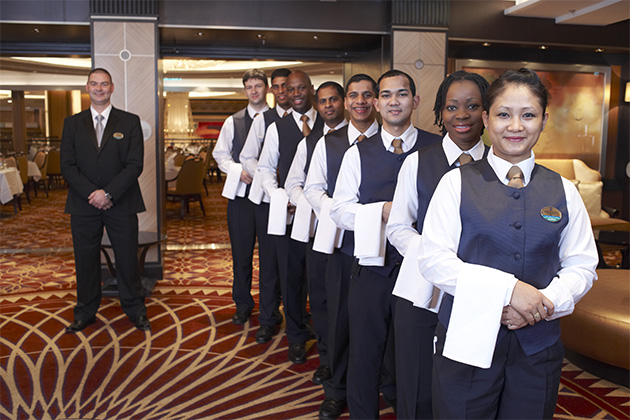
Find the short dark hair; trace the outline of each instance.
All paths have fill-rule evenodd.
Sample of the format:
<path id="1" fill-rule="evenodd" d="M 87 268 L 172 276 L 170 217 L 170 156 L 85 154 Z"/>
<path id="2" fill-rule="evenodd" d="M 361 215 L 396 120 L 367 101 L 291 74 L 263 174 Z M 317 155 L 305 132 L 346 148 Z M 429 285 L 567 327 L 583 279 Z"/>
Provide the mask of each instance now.
<path id="1" fill-rule="evenodd" d="M 366 74 L 360 73 L 352 76 L 346 83 L 345 87 L 345 91 L 348 92 L 349 88 L 349 86 L 353 83 L 359 82 L 362 81 L 367 81 L 371 84 L 373 91 L 374 94 L 377 95 L 378 89 L 376 81 L 371 77 Z"/>
<path id="2" fill-rule="evenodd" d="M 489 83 L 481 75 L 460 70 L 448 75 L 442 82 L 439 87 L 437 92 L 433 109 L 435 116 L 434 124 L 440 128 L 442 135 L 446 135 L 447 131 L 443 123 L 442 114 L 446 101 L 446 96 L 451 85 L 456 82 L 463 81 L 469 81 L 477 85 L 482 99 L 482 106 L 485 111 L 486 109 L 486 93 L 489 87 Z M 481 132 L 483 134 L 483 126 Z"/>
<path id="3" fill-rule="evenodd" d="M 508 85 L 522 85 L 528 87 L 534 96 L 536 96 L 542 108 L 543 114 L 546 112 L 546 107 L 548 103 L 549 97 L 547 89 L 533 70 L 526 68 L 522 68 L 518 70 L 507 70 L 497 79 L 490 86 L 487 93 L 486 106 L 486 111 L 488 111 L 498 96 L 506 89 Z"/>
<path id="4" fill-rule="evenodd" d="M 386 72 L 379 77 L 377 84 L 377 91 L 376 93 L 378 98 L 380 90 L 380 84 L 383 79 L 395 77 L 399 76 L 406 77 L 409 82 L 409 86 L 412 96 L 416 97 L 416 87 L 415 83 L 409 74 L 399 70 L 393 69 Z"/>
<path id="5" fill-rule="evenodd" d="M 265 72 L 259 69 L 253 69 L 246 71 L 242 79 L 244 85 L 248 80 L 253 79 L 258 79 L 264 82 L 265 86 L 268 86 L 268 81 Z"/>
<path id="6" fill-rule="evenodd" d="M 278 77 L 288 77 L 288 76 L 291 72 L 289 69 L 285 68 L 279 68 L 275 70 L 274 70 L 271 75 L 271 81 L 273 84 L 273 80 Z"/>
<path id="7" fill-rule="evenodd" d="M 326 81 L 320 85 L 316 91 L 316 96 L 318 99 L 318 94 L 320 90 L 324 88 L 331 87 L 335 88 L 341 99 L 342 98 L 344 97 L 344 90 L 342 86 L 338 83 L 333 81 Z"/>
<path id="8" fill-rule="evenodd" d="M 88 80 L 89 80 L 92 74 L 95 73 L 100 72 L 104 73 L 109 77 L 110 81 L 110 83 L 113 83 L 113 80 L 111 75 L 106 69 L 102 68 L 98 67 L 100 68 L 93 68 L 88 74 Z"/>

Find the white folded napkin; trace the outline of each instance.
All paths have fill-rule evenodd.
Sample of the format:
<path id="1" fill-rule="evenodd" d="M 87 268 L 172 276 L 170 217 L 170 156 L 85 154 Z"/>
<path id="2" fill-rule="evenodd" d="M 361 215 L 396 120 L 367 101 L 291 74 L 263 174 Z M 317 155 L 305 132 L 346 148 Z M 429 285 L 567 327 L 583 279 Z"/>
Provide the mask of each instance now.
<path id="1" fill-rule="evenodd" d="M 426 280 L 419 270 L 418 259 L 421 247 L 421 235 L 415 235 L 409 244 L 406 254 L 404 258 L 392 293 L 411 302 L 417 307 L 427 309 L 433 312 L 437 313 L 439 303 L 443 293 L 432 284 Z"/>
<path id="2" fill-rule="evenodd" d="M 451 360 L 482 368 L 489 368 L 491 364 L 499 330 L 506 292 L 505 288 L 497 287 L 498 282 L 505 282 L 505 273 L 498 270 L 490 270 L 486 267 L 479 267 L 468 263 L 458 276 L 453 305 L 446 336 L 443 355 Z"/>
<path id="3" fill-rule="evenodd" d="M 262 200 L 264 195 L 264 191 L 261 182 L 261 178 L 258 171 L 256 171 L 253 177 L 253 180 L 251 184 L 250 191 L 248 196 L 249 200 L 256 204 L 260 204 Z"/>
<path id="4" fill-rule="evenodd" d="M 231 163 L 226 179 L 222 193 L 222 196 L 233 200 L 237 196 L 244 197 L 246 190 L 247 185 L 241 181 L 242 167 L 241 163 Z"/>
<path id="5" fill-rule="evenodd" d="M 360 265 L 369 266 L 383 266 L 385 259 L 386 241 L 385 224 L 382 219 L 382 209 L 385 202 L 378 202 L 359 206 L 356 212 L 355 219 L 355 228 L 354 232 L 355 238 L 355 245 L 354 254 L 359 260 Z"/>
<path id="6" fill-rule="evenodd" d="M 268 225 L 268 234 L 281 236 L 286 234 L 286 225 L 290 223 L 291 217 L 288 213 L 287 205 L 288 205 L 289 198 L 286 192 L 283 188 L 278 188 L 272 192 L 270 198 L 270 205 Z"/>
<path id="7" fill-rule="evenodd" d="M 167 158 L 166 163 L 166 169 L 173 170 L 175 169 L 175 162 L 174 160 L 175 154 L 171 153 Z"/>
<path id="8" fill-rule="evenodd" d="M 316 219 L 312 208 L 304 196 L 304 194 L 300 194 L 294 216 L 293 227 L 292 226 L 291 238 L 297 241 L 307 243 L 309 239 L 314 231 Z"/>
<path id="9" fill-rule="evenodd" d="M 330 210 L 332 206 L 333 199 L 329 197 L 325 197 L 320 208 L 320 215 L 317 228 L 314 239 L 313 250 L 327 254 L 332 254 L 335 248 L 340 248 L 343 241 L 344 230 L 337 227 L 337 226 L 330 216 Z"/>

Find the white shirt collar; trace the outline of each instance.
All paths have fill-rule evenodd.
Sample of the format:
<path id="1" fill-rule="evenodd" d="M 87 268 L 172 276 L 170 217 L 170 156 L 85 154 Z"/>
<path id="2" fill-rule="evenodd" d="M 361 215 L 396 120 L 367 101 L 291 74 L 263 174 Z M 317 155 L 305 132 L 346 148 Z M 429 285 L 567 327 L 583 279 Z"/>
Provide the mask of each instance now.
<path id="1" fill-rule="evenodd" d="M 351 146 L 361 134 L 365 135 L 366 137 L 370 137 L 377 133 L 379 128 L 378 121 L 374 120 L 370 127 L 363 133 L 362 133 L 350 122 L 348 126 L 348 141 Z"/>
<path id="2" fill-rule="evenodd" d="M 265 103 L 265 107 L 259 111 L 257 111 L 250 105 L 252 104 L 248 104 L 247 109 L 247 111 L 249 115 L 253 120 L 256 114 L 261 114 L 269 109 L 268 105 L 266 104 Z"/>
<path id="3" fill-rule="evenodd" d="M 289 114 L 292 112 L 292 108 L 290 107 L 287 109 L 286 110 L 281 107 L 279 106 L 281 105 L 277 105 L 276 104 L 275 109 L 277 113 L 280 117 L 283 117 L 285 112 L 288 114 Z"/>
<path id="4" fill-rule="evenodd" d="M 444 137 L 442 142 L 442 146 L 446 156 L 449 166 L 453 165 L 455 161 L 457 161 L 460 155 L 464 152 L 454 142 L 447 133 Z M 484 150 L 484 145 L 482 140 L 480 139 L 472 148 L 465 152 L 471 155 L 471 156 L 475 161 L 479 160 L 483 158 Z"/>
<path id="5" fill-rule="evenodd" d="M 100 113 L 103 117 L 103 123 L 105 126 L 113 107 L 111 103 L 110 103 L 108 107 L 102 112 Z M 92 117 L 92 121 L 95 126 L 96 126 L 96 117 L 99 113 L 91 106 L 90 105 L 90 109 Z"/>
<path id="6" fill-rule="evenodd" d="M 301 115 L 306 115 L 310 118 L 308 119 L 307 123 L 311 129 L 312 128 L 314 124 L 317 115 L 315 110 L 312 106 L 310 109 L 303 114 L 301 114 L 294 110 L 291 114 L 299 128 L 303 125 L 301 125 L 302 121 L 299 119 L 303 116 Z"/>
<path id="7" fill-rule="evenodd" d="M 411 149 L 415 144 L 417 137 L 418 132 L 416 128 L 411 124 L 405 132 L 400 136 L 394 136 L 388 132 L 384 129 L 381 130 L 381 135 L 384 147 L 389 151 L 393 151 L 392 141 L 396 138 L 401 138 L 403 142 L 402 147 L 405 152 Z"/>
<path id="8" fill-rule="evenodd" d="M 335 131 L 339 130 L 339 129 L 344 127 L 344 126 L 348 125 L 348 121 L 344 119 L 344 120 L 335 127 L 334 128 Z M 323 134 L 326 135 L 332 129 L 334 129 L 325 124 L 324 123 Z"/>
<path id="9" fill-rule="evenodd" d="M 507 173 L 514 164 L 511 163 L 495 155 L 492 146 L 487 157 L 488 162 L 494 171 L 497 177 L 504 185 L 508 185 Z M 531 181 L 531 175 L 535 165 L 535 156 L 532 150 L 530 157 L 516 164 L 521 170 L 524 176 L 524 184 L 525 186 Z"/>

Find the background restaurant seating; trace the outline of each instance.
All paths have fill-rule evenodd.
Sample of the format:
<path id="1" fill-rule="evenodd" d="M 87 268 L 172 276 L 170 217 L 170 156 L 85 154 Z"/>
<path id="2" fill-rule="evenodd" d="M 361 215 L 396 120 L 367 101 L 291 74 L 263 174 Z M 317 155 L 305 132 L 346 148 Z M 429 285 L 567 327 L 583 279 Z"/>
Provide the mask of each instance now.
<path id="1" fill-rule="evenodd" d="M 536 163 L 546 167 L 558 173 L 564 177 L 572 181 L 576 186 L 585 204 L 590 217 L 593 229 L 600 230 L 615 230 L 630 231 L 630 222 L 620 219 L 615 218 L 617 211 L 613 209 L 602 208 L 602 193 L 603 183 L 599 172 L 588 167 L 583 161 L 576 159 L 536 159 Z"/>
<path id="2" fill-rule="evenodd" d="M 64 181 L 61 173 L 60 162 L 60 151 L 56 149 L 51 149 L 48 153 L 47 160 L 48 158 L 47 172 L 48 182 L 49 188 L 52 184 L 57 185 L 63 185 Z"/>
<path id="3" fill-rule="evenodd" d="M 203 181 L 205 174 L 205 169 L 204 162 L 200 157 L 185 160 L 175 180 L 175 187 L 167 188 L 167 199 L 174 201 L 179 198 L 181 205 L 180 211 L 182 219 L 189 210 L 189 201 L 198 201 L 200 205 L 203 214 L 205 217 L 205 210 L 203 204 L 201 195 L 203 190 Z"/>
<path id="4" fill-rule="evenodd" d="M 47 198 L 48 196 L 47 168 L 48 166 L 48 154 L 45 152 L 40 150 L 35 156 L 34 161 L 37 165 L 41 173 L 41 177 L 38 181 L 32 180 L 34 187 L 34 191 L 36 197 L 37 195 L 37 191 L 40 184 L 43 185 Z"/>
<path id="5" fill-rule="evenodd" d="M 30 185 L 28 175 L 28 161 L 27 156 L 23 154 L 24 155 L 17 156 L 16 160 L 17 162 L 17 166 L 24 188 L 24 192 L 26 196 L 27 200 L 29 204 L 31 203 L 29 193 Z"/>

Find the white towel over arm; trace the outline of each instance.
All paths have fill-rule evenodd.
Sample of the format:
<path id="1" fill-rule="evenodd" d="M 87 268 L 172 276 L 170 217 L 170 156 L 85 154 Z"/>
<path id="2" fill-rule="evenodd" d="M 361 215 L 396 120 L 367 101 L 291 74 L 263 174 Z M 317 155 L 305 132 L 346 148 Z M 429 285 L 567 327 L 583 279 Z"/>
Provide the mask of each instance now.
<path id="1" fill-rule="evenodd" d="M 270 205 L 268 225 L 268 234 L 281 236 L 286 234 L 286 226 L 291 215 L 288 214 L 288 209 L 287 207 L 289 199 L 286 191 L 282 188 L 277 188 L 271 193 L 270 200 Z"/>
<path id="2" fill-rule="evenodd" d="M 355 219 L 355 245 L 354 254 L 360 260 L 359 263 L 365 266 L 383 266 L 385 260 L 386 240 L 387 240 L 385 231 L 386 225 L 382 219 L 382 210 L 385 202 L 379 202 L 362 205 L 357 208 Z"/>
<path id="3" fill-rule="evenodd" d="M 232 200 L 237 196 L 240 197 L 244 197 L 246 191 L 247 185 L 241 181 L 241 175 L 243 170 L 241 163 L 231 163 L 226 179 L 222 193 L 222 196 Z"/>
<path id="4" fill-rule="evenodd" d="M 318 225 L 313 244 L 313 250 L 327 254 L 332 254 L 335 248 L 340 248 L 343 241 L 344 230 L 337 227 L 337 226 L 330 216 L 330 210 L 333 202 L 332 198 L 326 197 L 322 199 L 322 203 Z"/>

